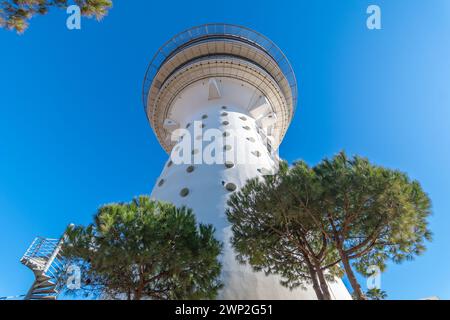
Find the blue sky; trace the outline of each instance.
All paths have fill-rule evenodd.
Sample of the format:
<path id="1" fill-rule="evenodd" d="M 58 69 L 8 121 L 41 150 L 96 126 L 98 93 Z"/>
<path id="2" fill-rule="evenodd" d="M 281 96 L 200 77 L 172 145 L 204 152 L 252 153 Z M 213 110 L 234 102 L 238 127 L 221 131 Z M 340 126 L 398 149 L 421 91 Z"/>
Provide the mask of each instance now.
<path id="1" fill-rule="evenodd" d="M 390 265 L 382 280 L 382 287 L 393 299 L 416 299 L 434 295 L 450 300 L 450 196 L 450 41 L 450 1 L 384 0 L 311 1 L 191 1 L 151 2 L 146 0 L 116 1 L 110 13 L 101 23 L 83 18 L 81 31 L 70 31 L 65 27 L 66 13 L 54 10 L 47 16 L 34 18 L 25 34 L 20 36 L 0 29 L 0 296 L 24 294 L 33 281 L 32 273 L 18 261 L 35 236 L 58 237 L 69 223 L 88 224 L 99 205 L 117 201 L 127 201 L 136 195 L 149 193 L 166 159 L 146 120 L 141 101 L 141 85 L 148 62 L 161 44 L 176 33 L 192 26 L 210 22 L 224 22 L 244 25 L 263 33 L 279 45 L 291 61 L 299 82 L 299 103 L 295 117 L 280 150 L 280 155 L 290 161 L 303 159 L 312 164 L 343 149 L 349 153 L 367 156 L 375 163 L 402 170 L 421 182 L 433 201 L 434 214 L 430 221 L 434 239 L 423 256 L 402 265 Z M 366 9 L 369 4 L 378 4 L 382 11 L 382 30 L 371 31 L 366 28 Z"/>

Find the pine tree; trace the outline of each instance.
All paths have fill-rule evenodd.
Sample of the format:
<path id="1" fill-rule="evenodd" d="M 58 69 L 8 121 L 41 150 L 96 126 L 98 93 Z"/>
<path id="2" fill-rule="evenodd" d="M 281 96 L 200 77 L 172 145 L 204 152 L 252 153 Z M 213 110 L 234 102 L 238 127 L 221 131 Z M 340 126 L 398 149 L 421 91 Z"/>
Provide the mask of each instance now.
<path id="1" fill-rule="evenodd" d="M 327 298 L 326 284 L 322 276 L 339 274 L 338 264 L 343 266 L 357 299 L 366 299 L 356 278 L 353 268 L 364 275 L 369 276 L 369 266 L 376 266 L 383 272 L 389 259 L 397 263 L 412 259 L 425 251 L 425 242 L 432 239 L 427 220 L 431 213 L 431 201 L 417 181 L 411 181 L 405 173 L 371 164 L 367 159 L 356 156 L 350 159 L 342 152 L 331 159 L 326 159 L 312 168 L 302 161 L 296 163 L 289 170 L 285 164 L 279 173 L 262 181 L 252 180 L 230 198 L 227 216 L 232 225 L 233 234 L 232 243 L 241 261 L 248 263 L 258 270 L 281 275 L 285 285 L 293 286 L 311 282 L 318 298 Z"/>
<path id="2" fill-rule="evenodd" d="M 80 290 L 70 290 L 66 288 L 66 293 L 80 293 L 114 299 L 213 299 L 222 285 L 219 279 L 221 268 L 218 257 L 221 251 L 221 243 L 214 238 L 214 228 L 210 225 L 197 225 L 193 212 L 185 208 L 177 208 L 173 205 L 154 201 L 142 196 L 129 203 L 111 204 L 100 208 L 94 219 L 93 223 L 86 227 L 79 226 L 68 229 L 63 251 L 68 266 L 74 264 L 80 268 L 82 277 Z M 64 284 L 66 279 L 61 279 L 60 283 Z"/>
<path id="3" fill-rule="evenodd" d="M 289 192 L 289 188 L 287 164 L 280 165 L 281 171 L 273 176 L 266 176 L 263 182 L 257 179 L 250 180 L 239 192 L 232 195 L 228 203 L 227 217 L 232 225 L 233 236 L 231 240 L 237 254 L 237 259 L 242 263 L 249 263 L 255 271 L 263 271 L 267 274 L 276 274 L 282 277 L 281 284 L 292 289 L 299 287 L 305 289 L 305 284 L 311 284 L 319 300 L 330 300 L 331 297 L 327 283 L 335 280 L 335 276 L 341 275 L 341 270 L 338 265 L 339 257 L 324 235 L 306 215 L 300 213 L 294 205 L 294 201 Z"/>
<path id="4" fill-rule="evenodd" d="M 64 9 L 68 7 L 71 3 L 69 0 L 0 0 L 0 26 L 10 30 L 15 30 L 19 33 L 23 33 L 27 28 L 29 24 L 29 20 L 36 15 L 45 15 L 52 7 Z M 112 0 L 74 0 L 73 3 L 79 6 L 83 16 L 90 17 L 94 17 L 98 20 L 102 19 L 107 13 L 112 6 Z"/>
<path id="5" fill-rule="evenodd" d="M 431 233 L 428 228 L 428 218 L 431 213 L 431 202 L 428 196 L 417 181 L 411 181 L 407 175 L 397 170 L 393 170 L 371 164 L 367 159 L 356 156 L 350 159 L 342 152 L 331 159 L 326 159 L 312 169 L 316 182 L 317 192 L 311 215 L 316 220 L 316 226 L 322 230 L 337 250 L 341 259 L 345 271 L 358 299 L 365 299 L 364 295 L 354 273 L 351 262 L 360 273 L 367 275 L 368 266 L 377 265 L 382 272 L 385 268 L 387 259 L 398 263 L 412 259 L 425 251 L 425 241 L 431 241 Z M 305 200 L 300 191 L 296 194 L 300 204 L 305 206 Z M 300 176 L 296 185 L 301 185 L 304 179 Z"/>

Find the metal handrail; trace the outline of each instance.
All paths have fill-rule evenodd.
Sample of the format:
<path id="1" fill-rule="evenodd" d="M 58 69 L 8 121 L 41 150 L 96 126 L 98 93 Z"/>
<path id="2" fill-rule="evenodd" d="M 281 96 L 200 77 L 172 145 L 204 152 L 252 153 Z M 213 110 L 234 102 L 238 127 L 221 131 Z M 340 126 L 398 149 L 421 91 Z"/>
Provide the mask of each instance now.
<path id="1" fill-rule="evenodd" d="M 145 74 L 143 85 L 143 98 L 144 110 L 146 107 L 146 103 L 151 86 L 156 75 L 160 67 L 180 48 L 193 41 L 201 38 L 219 36 L 229 36 L 249 42 L 263 50 L 266 53 L 276 62 L 287 80 L 291 89 L 293 102 L 292 106 L 294 112 L 297 102 L 297 83 L 295 75 L 291 66 L 287 58 L 278 46 L 262 34 L 243 26 L 221 23 L 213 23 L 193 27 L 179 33 L 164 43 L 154 55 Z"/>
<path id="2" fill-rule="evenodd" d="M 61 240 L 57 239 L 52 239 L 40 237 L 36 237 L 25 253 L 20 260 L 23 262 L 31 262 L 36 265 L 36 270 L 39 270 L 45 274 L 48 273 L 50 277 L 55 277 L 59 270 L 58 265 L 62 265 L 59 258 L 60 254 L 60 248 Z"/>
<path id="3" fill-rule="evenodd" d="M 58 244 L 59 240 L 57 239 L 48 239 L 40 237 L 36 237 L 23 256 L 22 259 L 26 258 L 45 257 L 49 254 L 51 254 L 55 248 Z"/>
<path id="4" fill-rule="evenodd" d="M 26 295 L 11 297 L 2 297 L 5 299 L 11 299 L 19 297 L 24 297 L 24 300 L 47 300 L 56 299 L 57 295 L 57 286 L 60 279 L 60 274 L 64 269 L 65 265 L 65 261 L 61 253 L 64 240 L 68 237 L 66 233 L 59 239 L 55 239 L 39 237 L 36 237 L 32 242 L 21 259 L 21 263 L 30 268 L 33 272 L 35 276 L 35 280 Z M 72 223 L 69 227 L 70 228 L 74 227 Z"/>

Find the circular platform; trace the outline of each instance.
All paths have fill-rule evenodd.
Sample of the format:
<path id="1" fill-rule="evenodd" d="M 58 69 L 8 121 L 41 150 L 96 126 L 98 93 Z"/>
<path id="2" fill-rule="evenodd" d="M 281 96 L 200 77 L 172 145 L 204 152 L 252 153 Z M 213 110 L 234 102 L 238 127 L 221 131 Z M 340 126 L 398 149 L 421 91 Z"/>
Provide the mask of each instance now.
<path id="1" fill-rule="evenodd" d="M 245 27 L 227 24 L 206 24 L 183 31 L 166 42 L 155 54 L 148 68 L 144 79 L 143 90 L 143 102 L 148 119 L 164 149 L 169 152 L 171 146 L 164 141 L 168 133 L 163 128 L 164 119 L 170 114 L 170 109 L 176 97 L 185 88 L 197 81 L 212 77 L 233 77 L 247 83 L 255 88 L 268 99 L 278 119 L 276 124 L 279 131 L 279 137 L 275 143 L 279 144 L 284 136 L 295 111 L 297 100 L 297 82 L 291 66 L 283 52 L 271 41 L 261 34 Z"/>

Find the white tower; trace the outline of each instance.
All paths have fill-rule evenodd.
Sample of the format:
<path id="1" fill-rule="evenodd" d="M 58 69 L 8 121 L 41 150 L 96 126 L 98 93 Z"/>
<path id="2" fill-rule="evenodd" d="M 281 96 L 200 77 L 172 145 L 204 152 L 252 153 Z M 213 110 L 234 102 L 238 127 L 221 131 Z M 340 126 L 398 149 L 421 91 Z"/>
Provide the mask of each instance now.
<path id="1" fill-rule="evenodd" d="M 275 170 L 278 157 L 278 148 L 293 117 L 297 99 L 297 86 L 295 76 L 289 62 L 279 48 L 263 35 L 243 27 L 225 24 L 208 24 L 189 29 L 177 35 L 165 43 L 154 56 L 146 74 L 143 89 L 143 100 L 148 119 L 161 145 L 171 157 L 166 164 L 152 192 L 153 198 L 192 208 L 199 222 L 213 224 L 216 228 L 218 238 L 225 243 L 222 257 L 224 286 L 219 297 L 223 299 L 316 299 L 313 289 L 291 291 L 281 286 L 277 277 L 253 272 L 249 266 L 239 265 L 235 260 L 235 255 L 229 244 L 230 230 L 225 216 L 226 202 L 230 193 L 244 185 L 247 180 Z M 336 299 L 350 299 L 349 295 L 342 281 L 330 284 L 332 293 Z M 223 162 L 210 163 L 205 155 L 217 155 L 220 148 L 226 156 Z M 174 160 L 183 156 L 191 161 L 180 163 Z M 213 152 L 210 147 L 213 140 L 217 148 Z M 181 147 L 187 143 L 190 147 L 189 152 Z"/>

